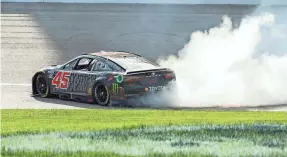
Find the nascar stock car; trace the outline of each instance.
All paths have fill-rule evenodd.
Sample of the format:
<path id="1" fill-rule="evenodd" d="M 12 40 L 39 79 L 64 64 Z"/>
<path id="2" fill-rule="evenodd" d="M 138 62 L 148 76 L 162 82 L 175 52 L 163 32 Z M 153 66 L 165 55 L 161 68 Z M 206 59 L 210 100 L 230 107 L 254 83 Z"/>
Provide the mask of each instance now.
<path id="1" fill-rule="evenodd" d="M 150 94 L 164 89 L 168 83 L 176 79 L 175 74 L 172 70 L 160 67 L 159 65 L 139 55 L 129 52 L 120 51 L 116 52 L 105 52 L 104 51 L 86 54 L 83 54 L 61 65 L 55 65 L 42 69 L 34 74 L 32 78 L 32 96 L 39 96 L 44 98 L 49 97 L 56 96 L 61 99 L 78 101 L 97 104 L 100 105 L 107 106 L 114 102 L 118 103 L 120 102 L 124 103 L 131 99 L 136 100 L 136 98 L 142 95 Z"/>

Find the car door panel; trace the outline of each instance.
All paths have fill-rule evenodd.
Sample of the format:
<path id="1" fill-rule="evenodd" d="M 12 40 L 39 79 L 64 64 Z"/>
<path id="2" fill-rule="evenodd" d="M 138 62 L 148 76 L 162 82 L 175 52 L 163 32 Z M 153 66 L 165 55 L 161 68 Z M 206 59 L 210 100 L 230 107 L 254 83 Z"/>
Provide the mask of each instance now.
<path id="1" fill-rule="evenodd" d="M 97 78 L 97 76 L 96 74 L 89 71 L 74 71 L 73 70 L 72 75 L 70 82 L 70 86 L 68 90 L 70 92 L 71 92 L 83 95 L 87 94 L 88 88 L 89 87 L 90 87 L 91 82 Z"/>
<path id="2" fill-rule="evenodd" d="M 89 88 L 91 88 L 97 79 L 98 78 L 104 78 L 105 75 L 107 71 L 105 71 L 106 69 L 97 70 L 93 70 L 92 67 L 97 64 L 99 60 L 94 58 L 87 64 L 91 64 L 90 70 L 89 68 L 85 69 L 87 66 L 81 65 L 79 64 L 81 59 L 85 58 L 83 57 L 66 64 L 63 68 L 63 69 L 54 70 L 51 79 L 51 83 L 52 89 L 50 90 L 54 93 L 69 93 L 79 95 L 84 95 L 88 94 Z M 65 66 L 69 64 L 70 64 L 67 69 Z M 75 62 L 75 65 L 70 63 Z"/>
<path id="3" fill-rule="evenodd" d="M 64 93 L 69 91 L 70 85 L 70 81 L 72 76 L 72 72 L 68 70 L 57 70 L 50 72 L 51 74 L 50 80 L 51 86 L 51 92 L 54 93 Z"/>
<path id="4" fill-rule="evenodd" d="M 63 66 L 59 68 L 49 72 L 49 76 L 51 85 L 51 92 L 54 93 L 66 93 L 71 92 L 71 80 L 73 80 L 73 69 L 78 62 L 80 58 L 77 58 L 67 63 Z"/>

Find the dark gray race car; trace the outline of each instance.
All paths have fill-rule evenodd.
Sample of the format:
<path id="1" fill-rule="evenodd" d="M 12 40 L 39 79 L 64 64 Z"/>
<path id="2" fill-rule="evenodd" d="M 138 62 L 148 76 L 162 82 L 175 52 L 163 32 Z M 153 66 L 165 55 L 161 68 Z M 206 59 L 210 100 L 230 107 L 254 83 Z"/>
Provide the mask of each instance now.
<path id="1" fill-rule="evenodd" d="M 127 100 L 162 90 L 169 82 L 176 79 L 174 72 L 168 69 L 159 67 L 160 66 L 139 55 L 128 52 L 95 52 L 97 53 L 84 54 L 79 56 L 64 64 L 48 67 L 36 72 L 32 78 L 32 94 L 35 96 L 45 97 L 57 96 L 62 99 L 66 99 L 87 102 L 102 105 L 107 105 L 113 102 L 127 102 Z"/>

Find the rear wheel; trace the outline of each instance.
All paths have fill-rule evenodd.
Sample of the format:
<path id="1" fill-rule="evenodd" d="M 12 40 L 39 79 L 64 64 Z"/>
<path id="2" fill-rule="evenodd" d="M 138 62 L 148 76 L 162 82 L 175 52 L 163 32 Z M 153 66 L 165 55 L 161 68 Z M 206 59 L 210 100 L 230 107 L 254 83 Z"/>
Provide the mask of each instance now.
<path id="1" fill-rule="evenodd" d="M 110 95 L 107 87 L 104 85 L 100 83 L 99 83 L 97 84 L 96 84 L 93 91 L 95 92 L 93 92 L 94 98 L 96 103 L 103 106 L 108 106 L 108 105 L 110 102 Z"/>
<path id="2" fill-rule="evenodd" d="M 36 79 L 36 89 L 38 93 L 41 97 L 45 98 L 50 96 L 50 89 L 48 84 L 45 79 L 43 74 L 39 74 Z"/>

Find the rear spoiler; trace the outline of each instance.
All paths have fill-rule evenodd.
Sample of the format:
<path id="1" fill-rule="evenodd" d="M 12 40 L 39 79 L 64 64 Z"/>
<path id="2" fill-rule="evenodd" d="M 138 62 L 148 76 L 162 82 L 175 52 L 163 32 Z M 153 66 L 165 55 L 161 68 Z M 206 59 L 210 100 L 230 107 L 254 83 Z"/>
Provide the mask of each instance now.
<path id="1" fill-rule="evenodd" d="M 133 71 L 129 71 L 128 70 L 127 75 L 132 74 L 136 74 L 150 72 L 166 71 L 172 71 L 169 69 L 165 68 L 162 68 L 158 69 L 151 69 L 145 70 Z"/>

